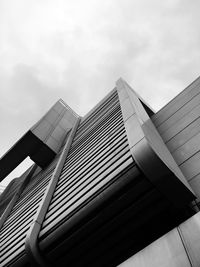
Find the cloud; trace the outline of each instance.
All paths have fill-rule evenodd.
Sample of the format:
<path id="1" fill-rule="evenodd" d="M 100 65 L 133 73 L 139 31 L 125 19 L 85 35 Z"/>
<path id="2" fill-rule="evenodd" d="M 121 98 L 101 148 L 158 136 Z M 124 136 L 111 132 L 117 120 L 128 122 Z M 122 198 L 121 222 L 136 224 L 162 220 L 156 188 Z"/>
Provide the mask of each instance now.
<path id="1" fill-rule="evenodd" d="M 200 63 L 200 50 L 199 12 L 200 5 L 199 1 L 175 0 L 160 1 L 156 0 L 149 1 L 141 0 L 110 0 L 106 1 L 92 0 L 84 1 L 48 0 L 1 0 L 0 6 L 0 118 L 2 129 L 2 135 L 0 149 L 1 155 L 50 108 L 57 99 L 61 98 L 75 110 L 78 114 L 83 115 L 89 110 L 115 86 L 115 81 L 121 76 L 155 109 L 159 109 L 199 75 Z"/>

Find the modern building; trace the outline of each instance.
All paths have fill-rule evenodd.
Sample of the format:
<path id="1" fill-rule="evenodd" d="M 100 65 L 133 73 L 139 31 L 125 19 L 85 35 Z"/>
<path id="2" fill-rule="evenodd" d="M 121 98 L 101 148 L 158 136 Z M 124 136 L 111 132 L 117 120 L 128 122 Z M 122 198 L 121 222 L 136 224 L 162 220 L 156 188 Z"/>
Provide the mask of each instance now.
<path id="1" fill-rule="evenodd" d="M 11 181 L 0 197 L 0 266 L 18 267 L 33 266 L 107 266 L 162 267 L 200 267 L 200 216 L 199 209 L 200 187 L 200 77 L 182 92 L 164 107 L 156 113 L 130 87 L 122 78 L 118 80 L 114 89 L 84 117 L 80 117 L 66 104 L 61 99 L 29 130 L 21 138 L 0 160 L 0 182 L 28 156 L 35 162 L 22 176 Z"/>
<path id="2" fill-rule="evenodd" d="M 0 184 L 0 193 L 1 195 L 4 190 L 5 188 L 6 187 Z"/>

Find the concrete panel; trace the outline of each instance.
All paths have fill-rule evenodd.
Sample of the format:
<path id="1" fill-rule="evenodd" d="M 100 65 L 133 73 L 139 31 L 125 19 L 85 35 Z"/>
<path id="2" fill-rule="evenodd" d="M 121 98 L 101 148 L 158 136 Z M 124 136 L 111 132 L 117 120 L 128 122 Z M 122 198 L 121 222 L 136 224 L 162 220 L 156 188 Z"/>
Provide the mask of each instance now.
<path id="1" fill-rule="evenodd" d="M 64 117 L 66 116 L 63 116 L 59 123 L 60 127 L 61 127 L 66 130 L 69 129 L 70 129 L 69 120 L 68 122 L 67 118 Z"/>
<path id="2" fill-rule="evenodd" d="M 66 110 L 63 116 L 63 119 L 67 120 L 67 124 L 62 126 L 64 128 L 72 127 L 72 125 L 74 125 L 76 121 L 77 117 L 76 117 L 71 113 L 67 111 L 69 110 Z"/>
<path id="3" fill-rule="evenodd" d="M 124 91 L 123 88 L 119 87 L 118 93 L 119 97 L 122 102 L 124 101 L 124 99 L 128 98 L 128 94 L 125 89 Z"/>
<path id="4" fill-rule="evenodd" d="M 137 143 L 144 137 L 144 134 L 138 121 L 136 114 L 134 115 L 133 115 L 125 122 L 125 126 L 129 143 L 129 147 L 131 148 Z"/>
<path id="5" fill-rule="evenodd" d="M 153 116 L 152 115 L 152 119 L 155 125 L 158 126 L 171 116 L 181 107 L 188 102 L 195 96 L 199 93 L 200 93 L 200 77 L 198 77 L 198 78 L 176 97 L 171 101 L 164 107 Z"/>
<path id="6" fill-rule="evenodd" d="M 192 263 L 192 267 L 199 267 L 200 265 L 200 213 L 198 213 L 192 217 L 188 220 L 180 225 L 179 228 L 185 244 L 184 244 Z"/>
<path id="7" fill-rule="evenodd" d="M 157 127 L 158 131 L 161 133 L 165 131 L 180 120 L 182 118 L 185 116 L 187 116 L 187 112 L 188 113 L 193 109 L 200 104 L 200 94 L 199 94 L 193 98 L 193 99 L 183 106 L 178 110 L 169 118 L 162 123 L 162 124 Z"/>
<path id="8" fill-rule="evenodd" d="M 63 103 L 62 101 L 63 100 L 59 101 L 53 106 L 53 108 L 57 113 L 61 113 L 62 111 L 66 109 L 66 107 Z"/>
<path id="9" fill-rule="evenodd" d="M 123 79 L 119 79 L 116 83 L 118 92 L 119 91 L 123 91 L 124 90 L 128 95 L 128 97 L 133 106 L 136 113 L 136 114 L 140 114 L 140 116 L 138 116 L 138 119 L 141 124 L 148 120 L 149 118 L 149 117 L 142 104 L 139 98 L 136 93 Z M 144 101 L 144 103 L 147 107 L 149 105 Z M 122 100 L 119 94 L 120 102 L 122 102 Z"/>
<path id="10" fill-rule="evenodd" d="M 187 179 L 188 181 L 200 173 L 200 152 L 199 152 L 193 156 L 181 165 L 180 166 L 181 169 L 183 173 Z"/>
<path id="11" fill-rule="evenodd" d="M 47 137 L 51 132 L 53 128 L 52 124 L 48 121 L 44 119 L 32 130 L 32 133 L 37 136 L 40 140 L 45 141 L 45 140 Z"/>
<path id="12" fill-rule="evenodd" d="M 47 145 L 48 145 L 50 149 L 57 153 L 59 150 L 61 146 L 64 139 L 64 135 L 73 127 L 76 121 L 77 117 L 77 115 L 61 100 L 59 100 L 42 118 L 42 119 L 31 128 L 31 132 L 42 141 Z"/>
<path id="13" fill-rule="evenodd" d="M 53 107 L 47 114 L 46 113 L 45 120 L 46 120 L 53 125 L 56 125 L 57 121 L 59 117 L 60 115 L 61 117 L 62 113 L 61 114 L 56 112 Z"/>
<path id="14" fill-rule="evenodd" d="M 198 119 L 194 121 L 185 128 L 179 133 L 176 135 L 171 139 L 166 144 L 168 148 L 171 152 L 175 151 L 176 149 L 184 144 L 194 136 L 198 133 L 200 132 L 200 118 L 198 118 Z"/>
<path id="15" fill-rule="evenodd" d="M 123 115 L 124 121 L 126 121 L 130 116 L 131 118 L 131 115 L 135 113 L 135 111 L 131 103 L 129 98 L 127 98 L 123 100 L 121 104 L 121 108 Z"/>
<path id="16" fill-rule="evenodd" d="M 200 117 L 200 105 L 196 107 L 195 107 L 192 111 L 187 114 L 188 115 L 179 120 L 179 122 L 174 125 L 166 131 L 163 133 L 161 135 L 164 141 L 166 142 L 172 138 L 177 134 L 183 130 L 185 128 L 191 123 L 195 120 Z"/>
<path id="17" fill-rule="evenodd" d="M 196 176 L 189 181 L 189 183 L 193 190 L 196 194 L 199 199 L 200 199 L 200 174 Z"/>
<path id="18" fill-rule="evenodd" d="M 66 134 L 66 130 L 62 128 L 58 125 L 52 133 L 52 137 L 58 141 L 58 142 L 62 140 L 64 139 L 62 138 L 64 138 Z"/>
<path id="19" fill-rule="evenodd" d="M 157 240 L 153 243 L 144 249 L 127 260 L 118 266 L 123 267 L 159 267 L 191 267 L 190 263 L 179 235 L 177 230 L 175 229 L 174 229 L 164 236 Z"/>
<path id="20" fill-rule="evenodd" d="M 59 151 L 60 145 L 59 147 L 59 142 L 51 136 L 50 136 L 47 141 L 46 144 L 46 145 L 52 149 L 53 151 L 57 153 Z"/>
<path id="21" fill-rule="evenodd" d="M 187 160 L 199 151 L 200 151 L 200 133 L 199 133 L 196 135 L 183 145 L 180 147 L 173 153 L 172 154 L 176 161 L 178 165 L 182 164 L 183 162 Z"/>

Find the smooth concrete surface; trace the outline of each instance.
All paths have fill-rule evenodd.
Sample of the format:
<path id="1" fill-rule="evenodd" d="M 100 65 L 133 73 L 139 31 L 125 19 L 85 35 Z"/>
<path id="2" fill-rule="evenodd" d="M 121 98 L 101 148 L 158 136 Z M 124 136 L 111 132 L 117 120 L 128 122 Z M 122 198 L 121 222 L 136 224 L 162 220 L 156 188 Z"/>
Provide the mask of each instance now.
<path id="1" fill-rule="evenodd" d="M 179 230 L 181 234 L 183 242 L 184 242 L 185 248 L 192 264 L 192 267 L 199 267 L 200 265 L 200 212 L 199 212 L 191 218 L 183 223 L 179 226 Z"/>
<path id="2" fill-rule="evenodd" d="M 199 212 L 176 228 L 154 242 L 138 253 L 134 255 L 118 266 L 123 267 L 133 267 L 131 266 L 138 267 L 199 267 L 200 265 L 200 212 Z"/>
<path id="3" fill-rule="evenodd" d="M 66 132 L 73 128 L 73 127 L 78 116 L 61 100 L 60 100 L 55 103 L 55 104 L 42 118 L 42 119 L 31 128 L 31 132 L 35 135 L 42 141 L 51 149 L 56 153 L 58 152 L 61 146 L 66 135 Z"/>
<path id="4" fill-rule="evenodd" d="M 174 98 L 166 105 L 152 117 L 152 119 L 157 128 L 160 125 L 171 116 L 176 112 L 184 105 L 187 103 L 199 93 L 200 79 L 200 76 L 179 94 Z"/>
<path id="5" fill-rule="evenodd" d="M 150 245 L 121 264 L 118 266 L 123 267 L 191 267 L 189 260 L 186 253 L 177 229 L 174 229 L 164 236 L 160 238 Z"/>
<path id="6" fill-rule="evenodd" d="M 157 128 L 166 145 L 169 149 L 184 175 L 188 181 L 190 185 L 200 199 L 200 181 L 197 180 L 200 179 L 200 111 L 200 77 L 196 80 L 155 115 L 152 116 L 152 120 Z"/>
<path id="7" fill-rule="evenodd" d="M 176 149 L 176 151 L 174 151 L 173 155 L 175 159 L 178 164 L 178 165 L 182 164 L 190 158 L 199 151 L 200 137 L 200 131 L 198 134 L 192 137 L 186 142 L 181 146 Z"/>
<path id="8" fill-rule="evenodd" d="M 196 107 L 199 105 L 200 101 L 200 94 L 198 94 L 188 102 L 180 107 L 177 111 L 160 125 L 159 125 L 157 129 L 161 133 L 165 131 L 175 124 L 176 123 L 182 118 L 184 117 Z"/>
<path id="9" fill-rule="evenodd" d="M 174 152 L 177 149 L 183 145 L 193 137 L 200 132 L 200 118 L 198 118 L 198 119 L 189 124 L 189 125 L 180 132 L 176 134 L 173 138 L 166 142 L 167 146 L 170 151 L 170 152 Z"/>
<path id="10" fill-rule="evenodd" d="M 198 198 L 197 202 L 198 201 L 199 203 L 200 199 L 200 174 L 198 174 L 198 175 L 192 178 L 189 182 L 195 193 Z"/>
<path id="11" fill-rule="evenodd" d="M 179 120 L 177 121 L 170 127 L 165 131 L 161 133 L 160 133 L 164 141 L 166 142 L 173 138 L 175 135 L 182 131 L 189 125 L 199 118 L 200 114 L 200 105 L 199 105 L 196 107 Z"/>
<path id="12" fill-rule="evenodd" d="M 189 182 L 194 176 L 197 176 L 200 172 L 200 151 L 197 153 L 196 153 L 186 161 L 182 164 L 181 165 L 180 167 L 183 172 L 187 178 Z"/>

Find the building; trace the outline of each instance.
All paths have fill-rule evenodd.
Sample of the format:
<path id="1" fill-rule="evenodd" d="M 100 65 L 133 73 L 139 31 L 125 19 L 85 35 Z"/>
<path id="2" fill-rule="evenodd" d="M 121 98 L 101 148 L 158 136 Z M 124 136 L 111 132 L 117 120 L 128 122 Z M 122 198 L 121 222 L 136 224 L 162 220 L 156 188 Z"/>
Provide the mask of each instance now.
<path id="1" fill-rule="evenodd" d="M 0 185 L 0 194 L 2 194 L 3 190 L 4 192 L 5 186 L 1 185 Z"/>
<path id="2" fill-rule="evenodd" d="M 19 164 L 28 156 L 36 163 L 19 178 L 15 179 L 9 184 L 0 197 L 0 266 L 118 266 L 170 266 L 200 266 L 200 217 L 199 208 L 200 186 L 200 78 L 198 78 L 161 110 L 156 113 L 136 94 L 124 80 L 119 79 L 114 89 L 84 117 L 79 116 L 60 99 L 0 160 L 0 177 L 1 181 Z"/>

